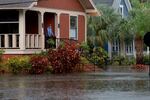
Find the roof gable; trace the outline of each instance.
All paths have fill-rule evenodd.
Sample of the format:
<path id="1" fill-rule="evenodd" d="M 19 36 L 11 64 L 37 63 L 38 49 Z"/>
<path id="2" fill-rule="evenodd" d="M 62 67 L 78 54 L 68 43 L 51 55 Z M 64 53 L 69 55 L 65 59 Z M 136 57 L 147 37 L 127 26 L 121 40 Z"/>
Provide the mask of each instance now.
<path id="1" fill-rule="evenodd" d="M 94 0 L 79 0 L 79 1 L 85 10 L 87 14 L 93 15 L 97 15 L 95 16 L 100 15 L 100 13 L 97 9 L 93 1 Z"/>
<path id="2" fill-rule="evenodd" d="M 121 3 L 124 2 L 124 6 L 126 6 L 128 11 L 130 11 L 132 9 L 131 4 L 129 0 L 114 0 L 112 7 L 116 9 L 117 10 L 120 6 Z"/>

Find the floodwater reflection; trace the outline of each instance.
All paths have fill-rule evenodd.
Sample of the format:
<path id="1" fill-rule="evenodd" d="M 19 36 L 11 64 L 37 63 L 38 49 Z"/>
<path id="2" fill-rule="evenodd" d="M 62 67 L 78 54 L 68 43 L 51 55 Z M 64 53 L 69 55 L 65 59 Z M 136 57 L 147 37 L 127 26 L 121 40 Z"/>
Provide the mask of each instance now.
<path id="1" fill-rule="evenodd" d="M 0 79 L 0 100 L 150 100 L 150 81 L 148 75 L 145 73 L 112 73 L 108 72 L 110 73 L 86 73 L 82 74 L 66 75 L 49 75 L 29 76 L 1 76 Z"/>

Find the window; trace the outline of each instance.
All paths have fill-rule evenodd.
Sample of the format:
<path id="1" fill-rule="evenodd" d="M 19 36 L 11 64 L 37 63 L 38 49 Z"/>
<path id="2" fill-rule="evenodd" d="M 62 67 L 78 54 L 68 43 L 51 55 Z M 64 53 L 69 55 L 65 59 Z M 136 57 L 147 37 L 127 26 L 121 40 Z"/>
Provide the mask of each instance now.
<path id="1" fill-rule="evenodd" d="M 0 34 L 14 33 L 18 33 L 19 29 L 19 12 L 15 10 L 1 10 L 0 13 Z"/>
<path id="2" fill-rule="evenodd" d="M 122 5 L 120 5 L 119 11 L 122 17 L 124 17 L 124 6 Z"/>
<path id="3" fill-rule="evenodd" d="M 126 49 L 126 53 L 130 54 L 133 53 L 133 43 L 129 44 L 126 44 L 126 48 L 124 49 Z"/>
<path id="4" fill-rule="evenodd" d="M 114 54 L 114 55 L 118 54 L 118 53 L 120 49 L 120 45 L 118 40 L 117 40 L 113 42 L 112 47 L 112 51 Z"/>
<path id="5" fill-rule="evenodd" d="M 70 16 L 70 36 L 69 34 L 70 39 L 78 40 L 77 39 L 77 16 Z"/>

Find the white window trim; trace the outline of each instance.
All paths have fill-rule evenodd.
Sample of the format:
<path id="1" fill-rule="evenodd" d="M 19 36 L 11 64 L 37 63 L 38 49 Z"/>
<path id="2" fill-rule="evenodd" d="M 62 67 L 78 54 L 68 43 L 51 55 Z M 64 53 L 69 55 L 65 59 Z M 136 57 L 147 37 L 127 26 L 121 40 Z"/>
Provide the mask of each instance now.
<path id="1" fill-rule="evenodd" d="M 120 46 L 119 41 L 113 41 L 112 47 L 112 51 L 115 52 L 119 52 L 120 50 Z M 114 51 L 113 49 L 114 47 Z M 118 49 L 117 50 L 117 48 L 118 48 Z"/>
<path id="2" fill-rule="evenodd" d="M 132 43 L 128 45 L 126 43 L 125 47 L 125 51 L 127 55 L 132 55 L 134 52 L 133 43 Z M 131 50 L 130 52 L 130 48 L 131 46 Z"/>
<path id="3" fill-rule="evenodd" d="M 71 32 L 70 25 L 70 19 L 72 16 L 77 18 L 77 36 L 76 40 L 78 40 L 78 15 L 74 15 L 70 14 L 69 17 L 69 40 L 71 38 L 70 35 L 70 30 Z"/>
<path id="4" fill-rule="evenodd" d="M 119 4 L 121 5 L 119 6 L 122 10 L 121 13 L 122 19 L 124 16 L 124 5 Z"/>

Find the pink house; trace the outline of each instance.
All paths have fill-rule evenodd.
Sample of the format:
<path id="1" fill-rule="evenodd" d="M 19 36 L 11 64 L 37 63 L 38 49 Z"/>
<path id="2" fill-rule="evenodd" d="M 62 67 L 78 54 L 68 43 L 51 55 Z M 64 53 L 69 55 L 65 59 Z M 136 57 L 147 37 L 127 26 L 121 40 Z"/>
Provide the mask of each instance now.
<path id="1" fill-rule="evenodd" d="M 26 54 L 31 54 L 40 52 L 41 50 L 45 50 L 45 34 L 47 30 L 47 28 L 51 23 L 52 27 L 52 30 L 55 34 L 56 38 L 61 38 L 74 39 L 80 42 L 86 41 L 86 35 L 87 31 L 86 27 L 87 23 L 87 15 L 93 15 L 91 16 L 99 15 L 99 14 L 94 5 L 92 1 L 93 0 L 1 0 L 0 3 L 0 48 L 4 50 L 5 50 L 5 54 L 11 55 Z"/>

